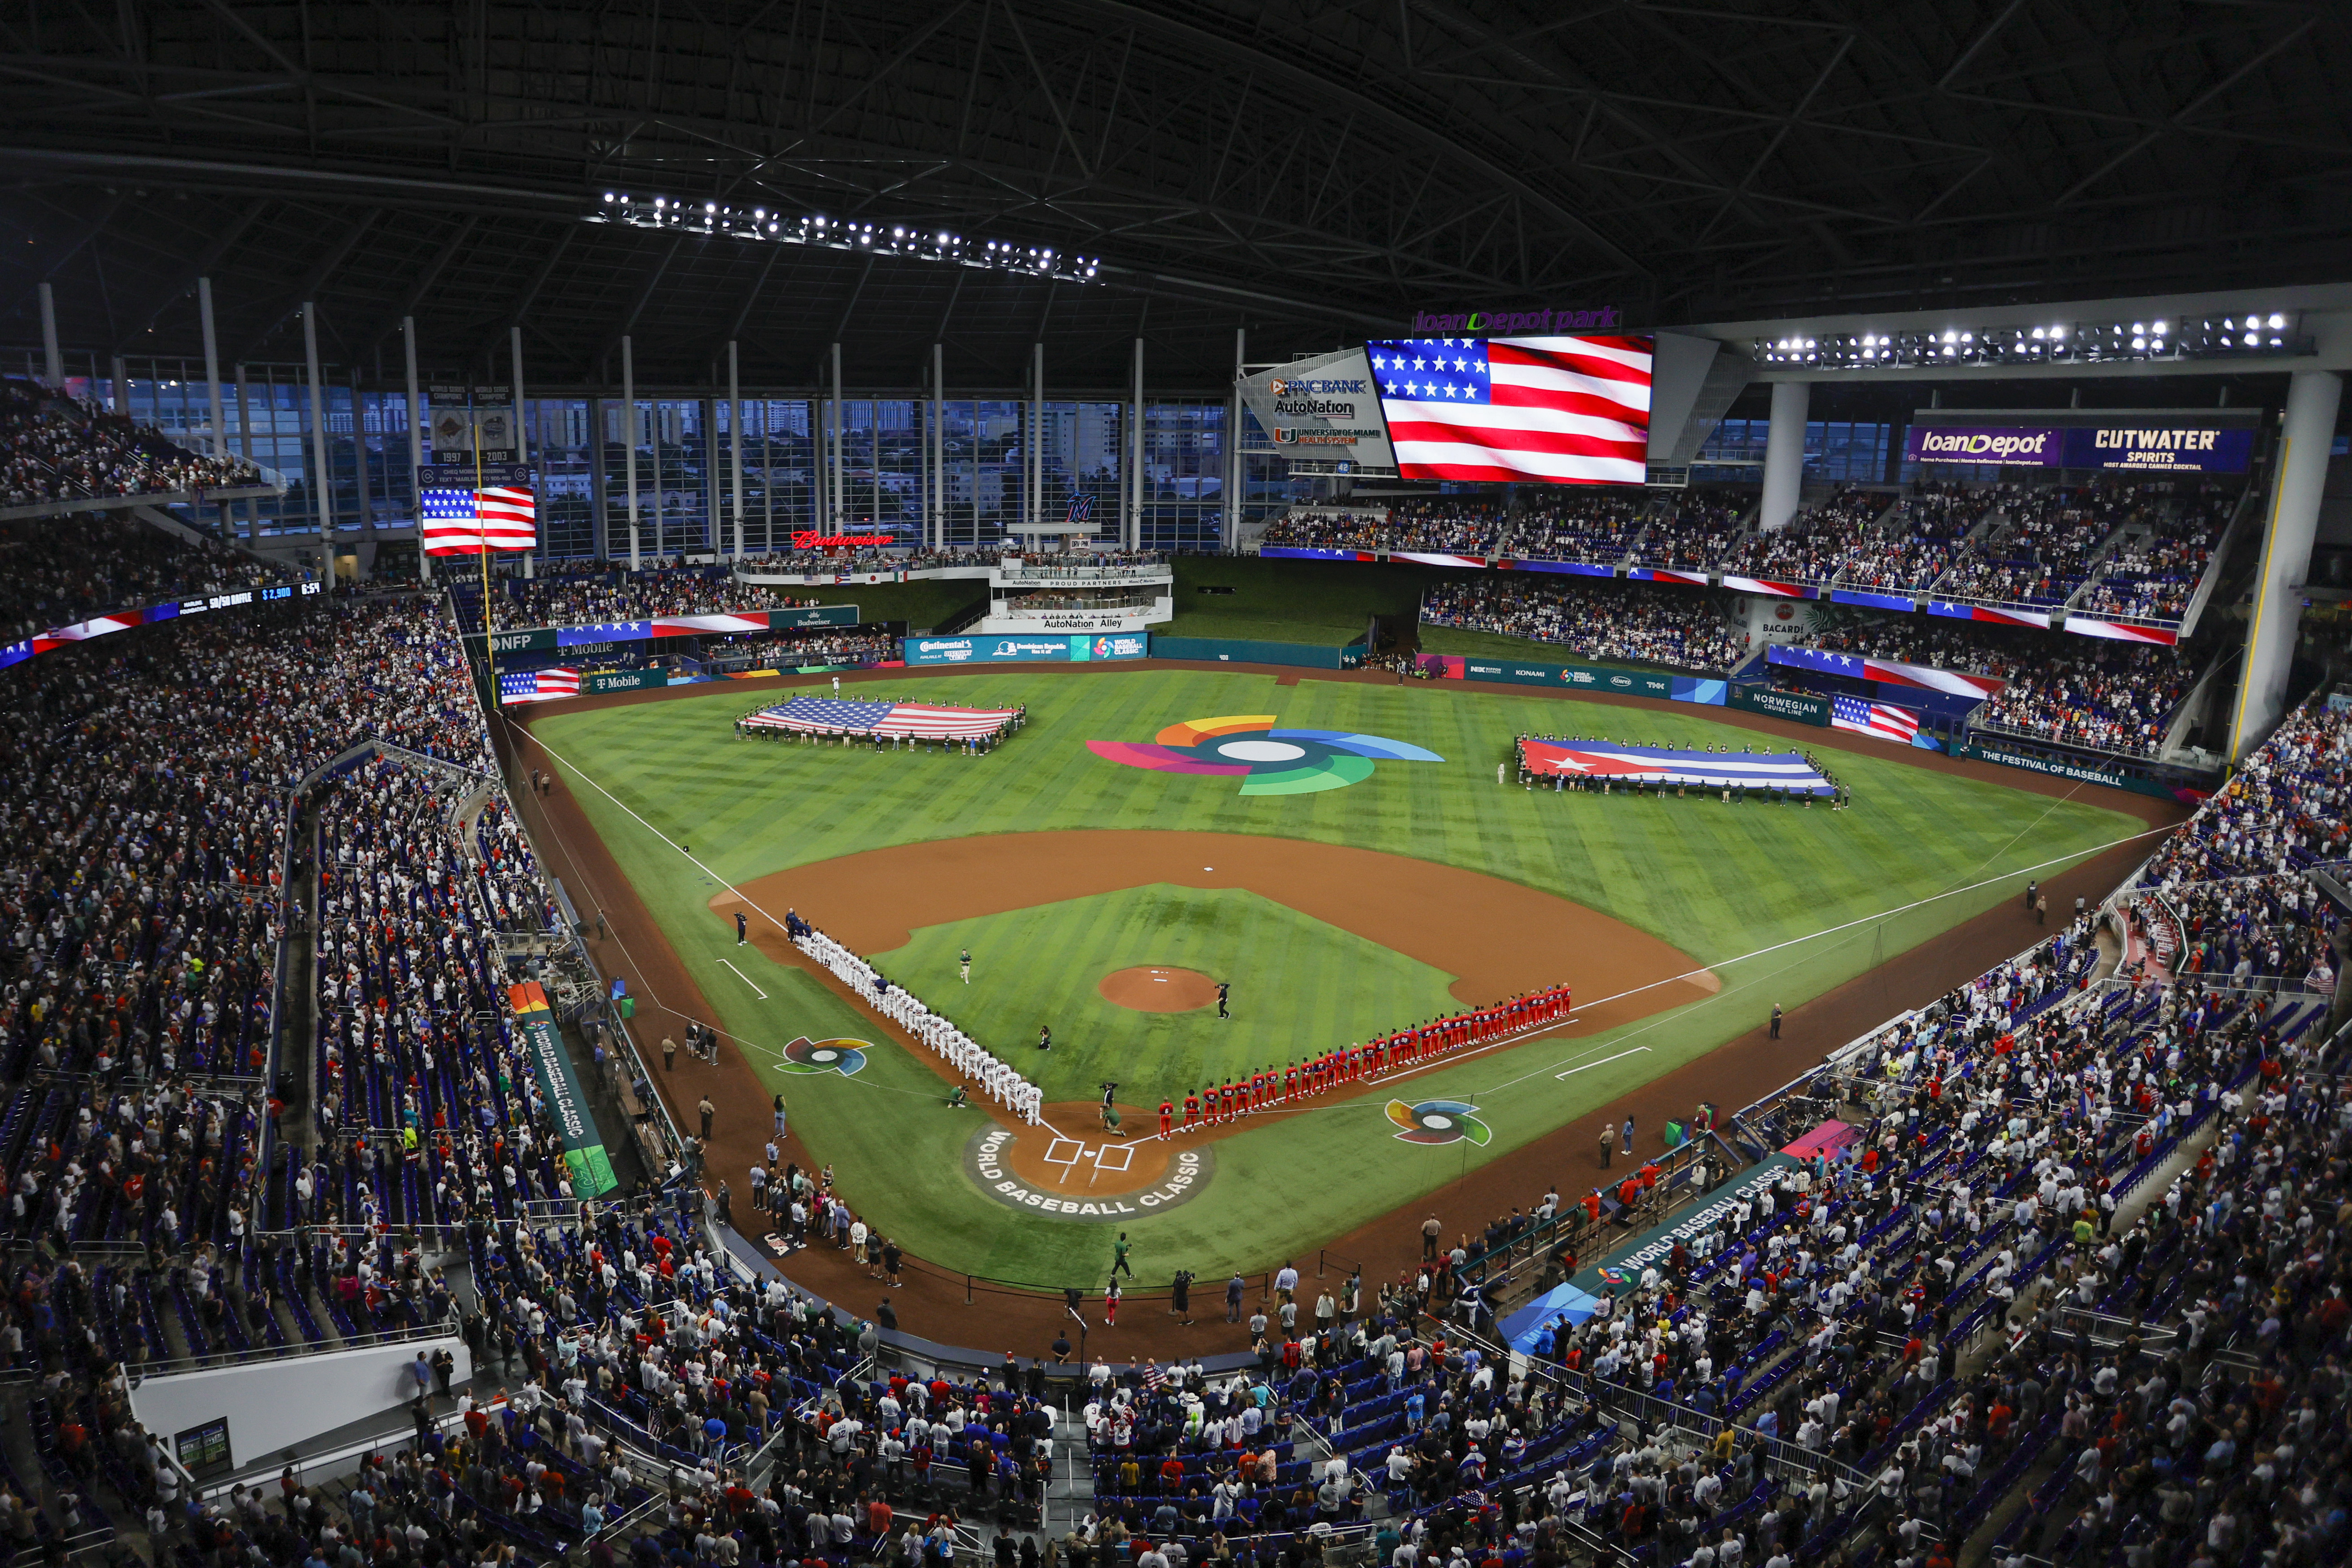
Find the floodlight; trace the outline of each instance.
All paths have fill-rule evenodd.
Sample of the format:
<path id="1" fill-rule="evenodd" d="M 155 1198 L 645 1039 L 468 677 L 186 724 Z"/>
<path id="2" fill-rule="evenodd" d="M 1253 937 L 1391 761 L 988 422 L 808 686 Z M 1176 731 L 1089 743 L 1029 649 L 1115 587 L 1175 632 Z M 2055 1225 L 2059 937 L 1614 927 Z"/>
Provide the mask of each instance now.
<path id="1" fill-rule="evenodd" d="M 2268 319 L 2268 326 L 2273 329 L 2283 329 L 2285 323 L 2285 317 L 2281 313 L 2273 312 Z"/>

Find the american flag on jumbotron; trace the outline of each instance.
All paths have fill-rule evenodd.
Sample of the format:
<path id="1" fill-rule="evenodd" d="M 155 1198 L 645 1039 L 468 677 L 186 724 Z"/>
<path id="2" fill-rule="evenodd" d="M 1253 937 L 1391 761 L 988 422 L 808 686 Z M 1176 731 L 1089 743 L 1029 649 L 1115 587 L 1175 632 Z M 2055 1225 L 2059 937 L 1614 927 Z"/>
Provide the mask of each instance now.
<path id="1" fill-rule="evenodd" d="M 1652 341 L 1640 337 L 1563 337 L 1372 341 L 1367 347 L 1401 477 L 1408 479 L 1641 484 L 1645 481 L 1653 360 Z"/>
<path id="2" fill-rule="evenodd" d="M 529 550 L 536 548 L 535 500 L 530 488 L 509 486 L 471 489 L 428 489 L 419 491 L 425 552 L 430 555 L 478 554 L 485 546 L 493 550 Z"/>
<path id="3" fill-rule="evenodd" d="M 501 704 L 540 701 L 578 696 L 582 676 L 578 668 L 552 668 L 533 671 L 500 673 L 499 700 Z"/>
<path id="4" fill-rule="evenodd" d="M 1900 707 L 1870 702 L 1861 698 L 1839 696 L 1832 699 L 1832 728 L 1866 734 L 1899 744 L 1911 744 L 1919 729 L 1919 716 Z"/>
<path id="5" fill-rule="evenodd" d="M 745 719 L 747 726 L 809 732 L 846 732 L 933 739 L 962 739 L 992 735 L 1015 715 L 1016 710 L 989 710 L 888 701 L 859 701 L 814 697 L 794 699 Z"/>

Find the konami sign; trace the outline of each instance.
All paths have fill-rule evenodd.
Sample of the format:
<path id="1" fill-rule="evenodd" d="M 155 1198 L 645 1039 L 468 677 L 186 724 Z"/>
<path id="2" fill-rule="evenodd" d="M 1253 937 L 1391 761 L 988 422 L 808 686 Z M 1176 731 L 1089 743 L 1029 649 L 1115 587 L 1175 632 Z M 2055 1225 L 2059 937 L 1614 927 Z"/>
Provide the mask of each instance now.
<path id="1" fill-rule="evenodd" d="M 817 551 L 869 547 L 887 547 L 895 542 L 895 537 L 889 533 L 826 535 L 813 530 L 795 531 L 792 536 L 793 549 L 800 551 Z"/>

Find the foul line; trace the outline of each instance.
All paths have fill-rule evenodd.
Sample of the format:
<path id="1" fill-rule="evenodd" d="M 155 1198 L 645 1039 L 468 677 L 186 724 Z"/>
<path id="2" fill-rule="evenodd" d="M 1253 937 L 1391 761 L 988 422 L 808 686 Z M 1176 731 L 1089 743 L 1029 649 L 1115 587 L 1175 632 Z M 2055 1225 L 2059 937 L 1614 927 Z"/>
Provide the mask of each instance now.
<path id="1" fill-rule="evenodd" d="M 740 889 L 694 856 L 685 847 L 671 839 L 595 779 L 531 731 L 525 731 L 539 746 L 577 777 L 605 796 L 640 826 L 759 914 L 780 931 L 785 930 L 783 923 L 751 899 Z M 887 1029 L 898 1027 L 894 1022 L 866 1004 L 855 986 L 845 986 L 853 998 Z M 1058 1136 L 1067 1136 L 1043 1117 L 1043 1102 L 1041 1099 L 1039 1125 Z M 824 974 L 831 975 L 830 970 L 824 970 Z M 918 1047 L 907 1047 L 911 1051 Z"/>
<path id="2" fill-rule="evenodd" d="M 1553 1075 L 1556 1079 L 1563 1079 L 1567 1077 L 1634 1055 L 1649 1052 L 1653 1047 L 1637 1047 L 1598 1061 L 1587 1063 Z"/>
<path id="3" fill-rule="evenodd" d="M 2177 825 L 2148 830 L 2025 866 L 1916 900 L 1723 960 L 1587 1003 L 1579 1006 L 1598 1006 L 1660 986 L 1682 981 L 1843 931 L 1885 921 L 1958 895 L 2013 879 L 2016 875 L 2088 859 L 2105 851 L 2148 837 L 2168 835 L 2177 830 Z"/>
<path id="4" fill-rule="evenodd" d="M 729 961 L 722 957 L 716 962 L 727 967 L 756 993 L 761 1000 L 769 999 L 767 994 L 759 988 L 756 984 Z"/>

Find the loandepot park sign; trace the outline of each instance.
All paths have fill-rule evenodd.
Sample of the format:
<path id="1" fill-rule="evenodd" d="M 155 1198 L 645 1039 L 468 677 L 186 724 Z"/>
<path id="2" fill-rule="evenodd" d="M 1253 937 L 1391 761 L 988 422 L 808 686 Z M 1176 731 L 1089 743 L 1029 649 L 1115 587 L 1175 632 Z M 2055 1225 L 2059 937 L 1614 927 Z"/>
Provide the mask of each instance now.
<path id="1" fill-rule="evenodd" d="M 1410 330 L 1416 335 L 1507 336 L 1622 331 L 1622 311 L 1614 306 L 1589 307 L 1496 307 L 1416 312 Z"/>

